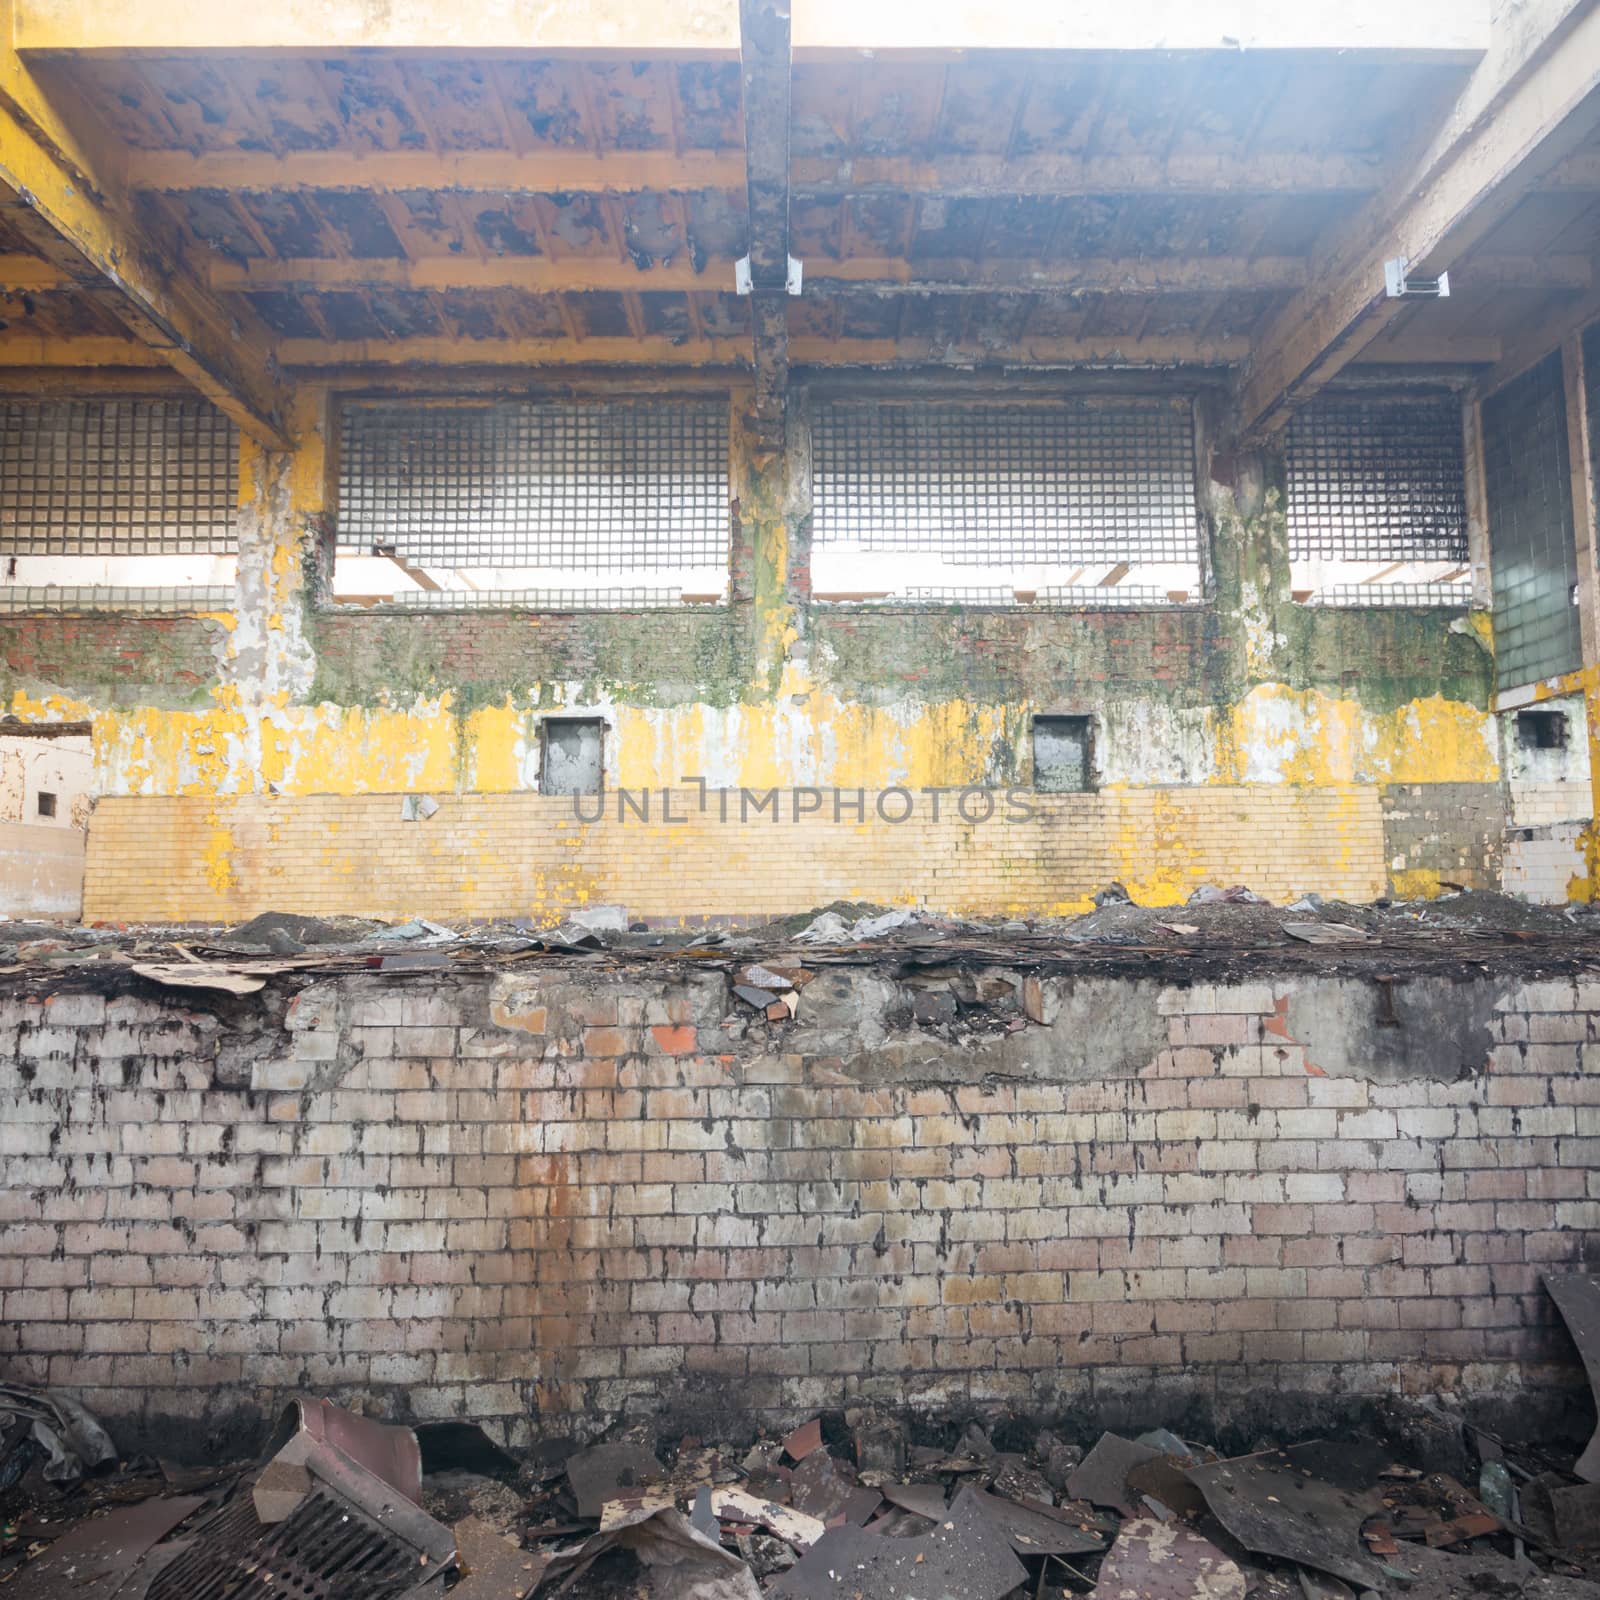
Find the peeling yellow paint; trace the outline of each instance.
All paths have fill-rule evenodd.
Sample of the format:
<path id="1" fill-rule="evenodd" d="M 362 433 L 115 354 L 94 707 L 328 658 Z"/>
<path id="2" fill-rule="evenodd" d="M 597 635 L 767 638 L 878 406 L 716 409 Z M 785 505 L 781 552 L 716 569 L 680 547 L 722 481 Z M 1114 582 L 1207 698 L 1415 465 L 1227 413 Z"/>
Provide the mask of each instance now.
<path id="1" fill-rule="evenodd" d="M 1207 716 L 1216 751 L 1218 782 L 1266 782 L 1316 786 L 1355 783 L 1497 782 L 1500 774 L 1492 714 L 1437 696 L 1414 700 L 1392 712 L 1371 713 L 1357 701 L 1275 683 L 1259 685 L 1234 706 Z"/>
<path id="2" fill-rule="evenodd" d="M 12 695 L 9 710 L 10 716 L 21 722 L 52 723 L 92 720 L 96 710 L 89 702 L 58 694 L 36 697 L 21 689 L 15 689 Z"/>
<path id="3" fill-rule="evenodd" d="M 213 893 L 222 895 L 234 888 L 238 881 L 233 866 L 233 837 L 228 828 L 222 825 L 219 812 L 208 813 L 210 829 L 202 855 L 203 871 L 207 883 Z"/>

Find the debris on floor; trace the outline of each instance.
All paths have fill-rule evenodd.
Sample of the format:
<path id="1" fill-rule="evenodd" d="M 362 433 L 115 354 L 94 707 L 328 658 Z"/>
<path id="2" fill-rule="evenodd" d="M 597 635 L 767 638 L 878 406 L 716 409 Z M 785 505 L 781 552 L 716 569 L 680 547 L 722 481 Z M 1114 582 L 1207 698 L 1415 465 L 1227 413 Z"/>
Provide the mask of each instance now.
<path id="1" fill-rule="evenodd" d="M 13 1385 L 0 1385 L 0 1489 L 20 1478 L 35 1455 L 42 1459 L 42 1477 L 53 1483 L 68 1483 L 116 1458 L 115 1445 L 97 1420 L 70 1396 Z"/>
<path id="2" fill-rule="evenodd" d="M 182 1468 L 141 1458 L 116 1463 L 96 1421 L 66 1396 L 0 1388 L 0 1470 L 0 1593 L 41 1600 L 557 1600 L 1069 1600 L 1350 1600 L 1400 1594 L 1411 1600 L 1600 1600 L 1600 1493 L 1544 1440 L 1517 1445 L 1472 1426 L 1317 1439 L 1233 1455 L 1160 1426 L 1131 1438 L 1103 1431 L 1090 1447 L 1009 1416 L 957 1425 L 865 1408 L 829 1413 L 732 1449 L 637 1423 L 594 1444 L 545 1439 L 524 1459 L 464 1420 L 393 1426 L 310 1397 L 292 1402 L 257 1459 Z M 36 1420 L 56 1439 L 53 1446 L 32 1439 Z M 82 1470 L 63 1476 L 57 1463 L 72 1454 Z"/>

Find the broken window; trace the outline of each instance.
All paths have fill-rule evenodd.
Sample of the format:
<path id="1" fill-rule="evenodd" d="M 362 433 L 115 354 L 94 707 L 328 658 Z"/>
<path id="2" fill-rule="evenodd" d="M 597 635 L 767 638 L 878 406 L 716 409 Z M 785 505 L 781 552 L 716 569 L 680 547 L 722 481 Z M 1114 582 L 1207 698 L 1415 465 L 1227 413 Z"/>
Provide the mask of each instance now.
<path id="1" fill-rule="evenodd" d="M 1580 616 L 1576 607 L 1578 578 L 1564 385 L 1560 352 L 1554 353 L 1483 401 L 1484 468 L 1492 577 L 1497 681 L 1502 691 L 1575 669 L 1581 664 Z"/>
<path id="2" fill-rule="evenodd" d="M 1293 416 L 1287 434 L 1288 501 L 1287 511 L 1291 588 L 1297 601 L 1328 605 L 1466 605 L 1470 599 L 1461 403 L 1454 395 L 1325 396 L 1306 405 Z"/>
<path id="3" fill-rule="evenodd" d="M 122 609 L 219 608 L 233 605 L 237 539 L 238 434 L 233 424 L 207 402 L 188 397 L 0 401 L 0 607 L 9 610 L 67 607 Z"/>
<path id="4" fill-rule="evenodd" d="M 81 907 L 84 856 L 93 767 L 91 732 L 88 723 L 30 725 L 0 718 L 0 856 L 8 864 L 0 876 L 0 917 L 78 917 Z"/>
<path id="5" fill-rule="evenodd" d="M 1043 792 L 1082 792 L 1092 789 L 1092 719 L 1087 716 L 1034 716 L 1032 722 L 1034 789 Z"/>
<path id="6" fill-rule="evenodd" d="M 1089 607 L 1184 603 L 1202 598 L 1200 543 L 1194 484 L 1192 409 L 1189 401 L 1075 398 L 1020 407 L 924 401 L 820 401 L 813 407 L 813 592 L 821 600 L 1046 605 Z"/>
<path id="7" fill-rule="evenodd" d="M 476 606 L 560 609 L 653 607 L 724 599 L 728 583 L 729 525 L 727 401 L 656 400 L 632 402 L 506 402 L 489 405 L 356 403 L 343 408 L 338 497 L 339 548 L 334 577 L 335 600 L 453 609 Z"/>
<path id="8" fill-rule="evenodd" d="M 1516 726 L 1519 745 L 1525 749 L 1565 749 L 1568 742 L 1568 720 L 1565 712 L 1553 710 L 1525 710 L 1517 713 Z"/>
<path id="9" fill-rule="evenodd" d="M 562 795 L 579 795 L 599 793 L 603 781 L 603 722 L 598 719 L 576 718 L 546 718 L 542 724 L 542 756 L 541 793 Z"/>

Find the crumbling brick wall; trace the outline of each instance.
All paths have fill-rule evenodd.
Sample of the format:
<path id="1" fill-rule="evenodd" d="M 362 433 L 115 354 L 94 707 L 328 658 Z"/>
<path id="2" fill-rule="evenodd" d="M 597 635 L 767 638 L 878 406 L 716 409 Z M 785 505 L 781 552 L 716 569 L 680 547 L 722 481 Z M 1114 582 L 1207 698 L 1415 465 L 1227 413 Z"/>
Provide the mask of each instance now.
<path id="1" fill-rule="evenodd" d="M 617 974 L 549 964 L 469 977 L 281 979 L 262 996 L 197 1003 L 133 992 L 9 992 L 0 1011 L 1 1335 L 7 1376 L 75 1390 L 132 1436 L 262 1407 L 299 1387 L 377 1400 L 403 1414 L 486 1418 L 517 1442 L 544 1431 L 594 1433 L 619 1416 L 692 1405 L 702 1432 L 861 1400 L 941 1412 L 975 1406 L 1172 1416 L 1185 1404 L 1222 1415 L 1278 1398 L 1309 1409 L 1395 1391 L 1497 1395 L 1575 1380 L 1538 1283 L 1541 1268 L 1584 1260 L 1600 1230 L 1591 1174 L 1600 1155 L 1600 982 L 1459 975 L 1394 981 L 1292 975 L 1245 984 L 861 966 L 822 967 L 787 1025 L 735 1014 L 726 973 L 643 968 Z"/>
<path id="2" fill-rule="evenodd" d="M 1495 891 L 1502 887 L 1502 859 L 1506 844 L 1507 816 L 1506 795 L 1502 785 L 1486 783 L 1385 785 L 1381 791 L 1385 855 L 1392 883 L 1405 893 L 1429 892 L 1442 883 L 1453 883 L 1468 889 Z"/>

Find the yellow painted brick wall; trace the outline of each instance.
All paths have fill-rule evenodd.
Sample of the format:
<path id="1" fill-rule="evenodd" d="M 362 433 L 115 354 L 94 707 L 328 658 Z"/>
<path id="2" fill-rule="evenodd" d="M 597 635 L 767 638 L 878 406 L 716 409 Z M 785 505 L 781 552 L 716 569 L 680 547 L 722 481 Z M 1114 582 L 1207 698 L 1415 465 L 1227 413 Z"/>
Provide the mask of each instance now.
<path id="1" fill-rule="evenodd" d="M 935 823 L 929 797 L 917 794 L 915 815 L 895 826 L 874 817 L 875 794 L 866 794 L 867 822 L 833 821 L 831 795 L 820 813 L 793 820 L 795 791 L 779 791 L 780 819 L 765 814 L 742 821 L 736 791 L 722 822 L 718 794 L 673 791 L 674 826 L 660 822 L 661 791 L 651 791 L 652 821 L 618 820 L 616 793 L 600 822 L 578 822 L 571 799 L 522 793 L 442 795 L 429 821 L 402 822 L 400 794 L 281 797 L 113 797 L 98 802 L 90 825 L 84 915 L 103 921 L 232 921 L 269 909 L 395 918 L 421 914 L 444 921 L 520 916 L 553 919 L 584 904 L 619 903 L 639 918 L 760 917 L 845 898 L 963 913 L 1048 913 L 1084 910 L 1093 892 L 1115 878 L 1142 903 L 1179 904 L 1197 884 L 1243 884 L 1279 902 L 1307 890 L 1361 902 L 1385 892 L 1383 829 L 1376 786 L 1293 787 L 1260 785 L 1106 791 L 1091 795 L 1022 795 L 1037 815 L 1011 823 L 1001 794 L 992 821 L 965 823 L 948 794 Z"/>

